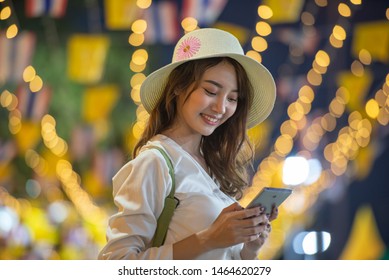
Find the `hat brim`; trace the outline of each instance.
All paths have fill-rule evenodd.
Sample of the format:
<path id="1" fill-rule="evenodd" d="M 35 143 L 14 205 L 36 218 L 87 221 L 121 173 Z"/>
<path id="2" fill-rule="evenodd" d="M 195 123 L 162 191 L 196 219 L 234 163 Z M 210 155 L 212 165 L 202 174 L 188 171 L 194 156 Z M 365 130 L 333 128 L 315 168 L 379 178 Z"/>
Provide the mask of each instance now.
<path id="1" fill-rule="evenodd" d="M 229 57 L 234 59 L 240 63 L 246 72 L 253 89 L 253 100 L 247 118 L 247 127 L 250 128 L 264 121 L 269 115 L 273 109 L 276 97 L 276 89 L 274 80 L 268 69 L 258 62 L 247 56 L 234 53 L 233 54 L 226 53 L 217 55 L 202 56 L 201 58 L 187 59 L 184 61 L 180 61 L 169 64 L 157 70 L 149 75 L 144 81 L 141 86 L 140 93 L 141 101 L 146 110 L 150 113 L 154 109 L 158 102 L 166 85 L 170 73 L 178 66 L 189 61 L 214 57 Z"/>

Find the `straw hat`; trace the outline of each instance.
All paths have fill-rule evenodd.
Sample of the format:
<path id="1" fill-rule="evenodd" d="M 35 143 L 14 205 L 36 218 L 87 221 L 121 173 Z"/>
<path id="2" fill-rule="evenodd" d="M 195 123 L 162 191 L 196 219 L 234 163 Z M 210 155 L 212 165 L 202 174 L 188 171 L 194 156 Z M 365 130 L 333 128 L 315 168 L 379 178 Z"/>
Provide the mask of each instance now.
<path id="1" fill-rule="evenodd" d="M 271 112 L 273 108 L 276 96 L 276 90 L 274 80 L 271 74 L 263 65 L 251 58 L 245 55 L 238 39 L 228 32 L 212 28 L 203 28 L 185 34 L 178 42 L 175 47 L 171 63 L 157 70 L 149 75 L 142 84 L 140 91 L 141 101 L 146 110 L 150 113 L 156 106 L 161 96 L 169 75 L 174 68 L 186 62 L 199 59 L 215 57 L 231 57 L 240 63 L 246 71 L 254 91 L 253 102 L 248 114 L 247 125 L 248 128 L 255 126 L 265 120 Z"/>

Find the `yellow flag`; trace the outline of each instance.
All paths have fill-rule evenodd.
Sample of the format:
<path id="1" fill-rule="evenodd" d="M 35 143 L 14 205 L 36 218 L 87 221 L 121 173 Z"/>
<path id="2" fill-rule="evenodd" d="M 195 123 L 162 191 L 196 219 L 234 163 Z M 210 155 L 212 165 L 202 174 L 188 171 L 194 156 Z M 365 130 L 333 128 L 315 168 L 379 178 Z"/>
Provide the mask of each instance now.
<path id="1" fill-rule="evenodd" d="M 106 119 L 111 112 L 119 97 L 119 88 L 115 85 L 105 85 L 101 86 L 90 87 L 86 90 L 84 94 L 83 109 L 83 116 L 85 121 L 90 122 L 94 122 L 99 120 Z"/>
<path id="2" fill-rule="evenodd" d="M 348 260 L 373 260 L 381 258 L 381 257 L 385 251 L 385 245 L 382 240 L 376 225 L 373 213 L 370 206 L 365 205 L 360 208 L 356 213 L 353 226 L 347 243 L 339 259 Z"/>
<path id="3" fill-rule="evenodd" d="M 136 5 L 137 0 L 105 0 L 104 2 L 105 10 L 104 8 L 105 14 L 105 20 L 107 29 L 116 30 L 128 30 L 135 19 L 139 18 L 141 10 Z"/>
<path id="4" fill-rule="evenodd" d="M 246 28 L 245 27 L 230 23 L 218 21 L 212 26 L 215 28 L 216 28 L 229 32 L 235 36 L 239 41 L 243 46 L 246 43 L 250 36 L 250 31 Z"/>
<path id="5" fill-rule="evenodd" d="M 359 52 L 363 49 L 367 50 L 371 55 L 372 59 L 380 61 L 384 63 L 389 63 L 389 23 L 386 19 L 382 21 L 379 21 L 364 23 L 357 24 L 354 29 L 354 33 L 352 45 L 352 53 L 355 57 L 359 57 Z"/>
<path id="6" fill-rule="evenodd" d="M 29 149 L 31 149 L 35 147 L 39 142 L 41 138 L 41 131 L 40 124 L 36 122 L 28 121 L 23 121 L 22 124 L 21 128 L 19 132 L 15 134 L 15 138 L 19 153 L 23 154 Z"/>
<path id="7" fill-rule="evenodd" d="M 69 39 L 68 46 L 68 75 L 71 80 L 82 83 L 95 83 L 99 81 L 103 75 L 106 57 L 110 42 L 107 36 L 101 35 L 88 35 L 76 34 Z"/>
<path id="8" fill-rule="evenodd" d="M 356 76 L 350 72 L 344 71 L 339 73 L 337 79 L 338 85 L 344 87 L 349 91 L 350 99 L 347 105 L 350 111 L 358 110 L 362 110 L 364 107 L 366 94 L 367 94 L 373 80 L 373 76 L 369 70 L 368 72 L 365 68 L 364 75 L 360 77 Z"/>
<path id="9" fill-rule="evenodd" d="M 300 18 L 301 11 L 303 7 L 305 1 L 299 0 L 265 0 L 261 3 L 271 8 L 273 12 L 273 15 L 268 21 L 273 24 L 290 23 L 297 22 Z"/>

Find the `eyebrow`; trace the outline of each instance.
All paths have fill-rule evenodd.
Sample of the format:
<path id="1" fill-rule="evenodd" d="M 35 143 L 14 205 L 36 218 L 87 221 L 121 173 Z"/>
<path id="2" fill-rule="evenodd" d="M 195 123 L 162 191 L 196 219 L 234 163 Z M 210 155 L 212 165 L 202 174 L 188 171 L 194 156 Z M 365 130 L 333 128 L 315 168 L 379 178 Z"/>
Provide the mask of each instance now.
<path id="1" fill-rule="evenodd" d="M 219 83 L 213 80 L 206 80 L 204 81 L 212 84 L 218 87 L 219 88 L 223 88 L 223 86 Z M 238 90 L 236 89 L 234 90 L 231 91 L 233 92 L 238 92 Z"/>

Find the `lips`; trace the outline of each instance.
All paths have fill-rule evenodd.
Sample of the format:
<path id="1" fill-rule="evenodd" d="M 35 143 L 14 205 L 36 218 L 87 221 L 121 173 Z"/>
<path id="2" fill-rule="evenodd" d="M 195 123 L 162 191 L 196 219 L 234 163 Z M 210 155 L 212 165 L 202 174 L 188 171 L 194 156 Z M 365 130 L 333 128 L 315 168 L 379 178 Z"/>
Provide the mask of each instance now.
<path id="1" fill-rule="evenodd" d="M 215 125 L 219 122 L 220 119 L 215 117 L 203 114 L 200 115 L 205 119 L 205 120 L 208 124 Z"/>

